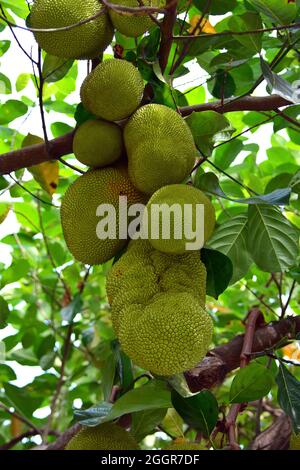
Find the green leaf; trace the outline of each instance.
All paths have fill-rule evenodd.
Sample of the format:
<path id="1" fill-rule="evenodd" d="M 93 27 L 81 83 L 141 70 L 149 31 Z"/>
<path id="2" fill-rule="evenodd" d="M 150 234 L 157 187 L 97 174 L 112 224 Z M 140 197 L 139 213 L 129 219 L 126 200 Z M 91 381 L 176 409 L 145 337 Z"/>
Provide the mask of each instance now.
<path id="1" fill-rule="evenodd" d="M 6 53 L 10 46 L 11 45 L 11 41 L 5 40 L 1 40 L 0 43 L 0 57 L 1 57 Z"/>
<path id="2" fill-rule="evenodd" d="M 216 424 L 218 417 L 218 404 L 216 399 L 210 391 L 204 390 L 193 396 L 184 398 L 172 389 L 172 403 L 175 409 L 188 425 L 203 433 L 205 437 L 209 437 Z"/>
<path id="3" fill-rule="evenodd" d="M 30 81 L 31 75 L 27 73 L 21 73 L 18 77 L 16 83 L 16 88 L 17 92 L 19 92 L 25 89 Z"/>
<path id="4" fill-rule="evenodd" d="M 299 103 L 299 93 L 298 88 L 295 87 L 290 83 L 277 74 L 273 72 L 267 62 L 261 58 L 261 67 L 264 77 L 267 82 L 269 87 L 272 94 L 277 94 L 287 100 L 292 102 L 296 104 Z"/>
<path id="5" fill-rule="evenodd" d="M 30 266 L 27 260 L 23 259 L 19 259 L 19 260 L 14 261 L 10 267 L 3 272 L 2 277 L 1 284 L 1 288 L 2 288 L 6 285 L 19 281 L 19 280 L 27 275 L 30 269 Z"/>
<path id="6" fill-rule="evenodd" d="M 281 212 L 273 207 L 253 205 L 248 207 L 248 232 L 247 245 L 253 259 L 260 269 L 267 272 L 282 272 L 289 269 L 295 264 L 295 260 L 298 254 L 298 239 L 299 237 L 297 229 L 292 226 L 287 219 L 283 216 Z"/>
<path id="7" fill-rule="evenodd" d="M 7 365 L 3 364 L 0 363 L 0 382 L 1 384 L 11 381 L 18 379 L 13 369 Z"/>
<path id="8" fill-rule="evenodd" d="M 72 66 L 75 60 L 61 58 L 47 54 L 46 55 L 43 64 L 42 72 L 44 80 L 49 83 L 57 82 L 63 78 L 68 72 Z"/>
<path id="9" fill-rule="evenodd" d="M 8 304 L 5 299 L 1 296 L 0 297 L 0 329 L 5 328 L 7 325 L 6 321 L 9 315 L 9 309 Z"/>
<path id="10" fill-rule="evenodd" d="M 34 366 L 38 365 L 38 360 L 31 349 L 25 349 L 21 348 L 16 350 L 15 350 L 8 355 L 9 360 L 12 360 L 16 361 L 20 364 L 26 366 Z"/>
<path id="11" fill-rule="evenodd" d="M 267 368 L 260 364 L 256 363 L 253 363 L 239 370 L 235 376 L 232 382 L 229 394 L 230 403 L 242 403 L 256 400 L 261 398 L 268 394 L 273 384 L 273 375 Z"/>
<path id="12" fill-rule="evenodd" d="M 243 141 L 239 139 L 235 139 L 231 141 L 218 147 L 214 151 L 214 161 L 217 166 L 222 169 L 226 170 L 240 153 L 243 149 Z"/>
<path id="13" fill-rule="evenodd" d="M 278 373 L 276 378 L 276 382 L 278 386 L 278 390 L 277 399 L 281 407 L 290 418 L 291 418 L 294 432 L 299 433 L 300 431 L 300 383 L 289 371 L 285 365 L 283 365 L 280 361 Z"/>
<path id="14" fill-rule="evenodd" d="M 171 394 L 167 387 L 166 382 L 154 379 L 142 386 L 134 389 L 121 396 L 114 404 L 110 412 L 105 419 L 105 421 L 110 421 L 120 417 L 126 414 L 145 410 L 149 410 L 165 408 L 169 408 L 171 405 Z"/>
<path id="15" fill-rule="evenodd" d="M 286 205 L 288 204 L 291 191 L 291 188 L 276 189 L 276 190 L 269 194 L 259 195 L 247 198 L 235 199 L 227 196 L 223 191 L 220 186 L 218 178 L 214 173 L 210 172 L 201 174 L 197 178 L 197 188 L 201 190 L 215 195 L 237 203 L 249 204 L 259 204 L 282 205 Z"/>
<path id="16" fill-rule="evenodd" d="M 231 260 L 233 267 L 233 274 L 231 280 L 231 284 L 242 278 L 248 271 L 252 262 L 250 255 L 247 248 L 248 218 L 246 214 L 239 214 L 220 225 L 214 233 L 208 244 L 208 247 L 221 252 L 227 256 Z"/>
<path id="17" fill-rule="evenodd" d="M 229 284 L 233 274 L 233 266 L 231 260 L 225 255 L 219 251 L 214 250 L 210 249 L 202 248 L 200 253 L 202 261 L 205 265 L 207 273 L 206 288 L 206 293 L 211 296 L 217 299 L 220 294 L 225 291 L 225 290 Z"/>
<path id="18" fill-rule="evenodd" d="M 95 405 L 85 410 L 74 410 L 74 414 L 76 418 L 82 425 L 87 426 L 95 426 L 103 422 L 109 413 L 112 408 L 112 404 L 107 402 L 103 402 L 98 405 Z"/>
<path id="19" fill-rule="evenodd" d="M 13 407 L 15 407 L 18 412 L 30 419 L 32 418 L 32 415 L 40 405 L 45 397 L 37 395 L 29 392 L 30 385 L 22 388 L 17 387 L 11 384 L 7 384 L 3 384 L 3 389 L 4 387 L 6 397 L 10 402 Z"/>
<path id="20" fill-rule="evenodd" d="M 7 124 L 13 121 L 19 117 L 22 116 L 27 113 L 28 109 L 28 108 L 22 101 L 14 100 L 8 100 L 8 101 L 0 106 L 0 125 Z"/>
<path id="21" fill-rule="evenodd" d="M 53 365 L 55 360 L 56 354 L 55 350 L 51 352 L 49 352 L 41 357 L 39 363 L 40 367 L 44 370 L 46 370 L 50 369 Z"/>
<path id="22" fill-rule="evenodd" d="M 66 134 L 74 129 L 73 128 L 67 124 L 62 122 L 54 122 L 56 123 L 52 123 L 50 127 L 54 138 L 56 138 L 65 134 Z"/>
<path id="23" fill-rule="evenodd" d="M 231 136 L 235 129 L 232 128 L 230 123 L 226 117 L 221 114 L 214 111 L 204 111 L 200 113 L 193 112 L 185 119 L 192 132 L 196 145 L 202 154 L 206 156 L 211 154 L 215 143 L 228 140 Z"/>
<path id="24" fill-rule="evenodd" d="M 0 74 L 0 94 L 10 94 L 12 91 L 11 83 L 9 78 L 3 74 L 1 72 Z"/>
<path id="25" fill-rule="evenodd" d="M 292 23 L 296 16 L 297 11 L 297 7 L 296 3 L 288 0 L 248 0 L 259 12 L 261 12 L 277 24 L 287 24 Z"/>
<path id="26" fill-rule="evenodd" d="M 237 4 L 237 0 L 218 0 L 212 2 L 209 10 L 211 15 L 222 15 L 233 9 L 234 9 Z M 204 11 L 207 7 L 207 0 L 194 0 L 193 3 L 200 11 Z"/>
<path id="27" fill-rule="evenodd" d="M 65 322 L 71 323 L 76 315 L 76 314 L 81 312 L 83 303 L 82 299 L 80 294 L 76 294 L 74 298 L 70 303 L 70 304 L 65 307 L 61 310 L 61 314 L 62 320 L 67 321 Z"/>
<path id="28" fill-rule="evenodd" d="M 77 107 L 75 112 L 74 117 L 77 123 L 77 125 L 83 124 L 85 122 L 90 119 L 95 119 L 95 116 L 85 109 L 82 103 L 79 103 Z"/>
<path id="29" fill-rule="evenodd" d="M 259 14 L 252 12 L 248 12 L 241 15 L 234 15 L 228 19 L 228 24 L 231 31 L 236 32 L 255 31 L 263 28 L 262 22 Z M 235 35 L 235 39 L 241 43 L 246 48 L 257 53 L 261 51 L 263 33 L 256 34 L 242 35 Z"/>
<path id="30" fill-rule="evenodd" d="M 233 96 L 236 90 L 236 85 L 231 73 L 220 68 L 216 70 L 214 81 L 210 82 L 208 87 L 211 94 L 215 97 L 219 99 L 229 98 L 229 97 Z"/>
<path id="31" fill-rule="evenodd" d="M 161 408 L 157 409 L 151 410 L 143 410 L 132 414 L 131 432 L 135 438 L 137 442 L 141 441 L 144 437 L 154 432 L 156 427 L 161 423 L 167 413 L 167 409 Z"/>
<path id="32" fill-rule="evenodd" d="M 162 427 L 165 432 L 169 435 L 170 435 L 174 438 L 179 437 L 184 437 L 183 429 L 184 423 L 183 419 L 181 417 L 174 408 L 169 408 L 165 417 L 162 423 Z"/>
<path id="33" fill-rule="evenodd" d="M 133 383 L 134 379 L 132 369 L 132 363 L 130 359 L 122 350 L 118 341 L 114 341 L 112 344 L 119 376 L 121 385 L 123 390 L 127 390 Z"/>

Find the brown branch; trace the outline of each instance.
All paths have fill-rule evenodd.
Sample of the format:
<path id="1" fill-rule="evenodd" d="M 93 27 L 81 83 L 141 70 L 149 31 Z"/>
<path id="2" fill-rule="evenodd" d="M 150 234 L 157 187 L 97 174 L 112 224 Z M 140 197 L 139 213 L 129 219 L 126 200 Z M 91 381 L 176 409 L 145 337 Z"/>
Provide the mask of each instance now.
<path id="1" fill-rule="evenodd" d="M 177 1 L 171 0 L 167 0 L 167 4 L 168 9 L 165 14 L 164 19 L 161 25 L 161 40 L 159 52 L 158 54 L 159 58 L 159 62 L 162 74 L 163 74 L 166 68 L 172 44 L 173 38 L 173 28 L 176 20 L 177 14 Z"/>
<path id="2" fill-rule="evenodd" d="M 10 415 L 16 418 L 20 421 L 27 425 L 30 428 L 36 432 L 36 434 L 41 434 L 40 430 L 29 420 L 24 416 L 20 415 L 19 413 L 15 411 L 11 411 L 10 408 L 2 403 L 0 403 L 0 408 L 2 409 Z"/>
<path id="3" fill-rule="evenodd" d="M 277 418 L 272 425 L 256 437 L 253 442 L 249 446 L 248 450 L 287 450 L 289 446 L 289 442 L 292 430 L 291 425 L 290 419 L 282 412 Z"/>
<path id="4" fill-rule="evenodd" d="M 0 451 L 8 450 L 12 448 L 25 438 L 35 436 L 41 434 L 39 433 L 38 433 L 34 430 L 29 430 L 31 431 L 27 431 L 15 437 L 8 442 L 0 446 Z M 58 431 L 50 430 L 49 433 L 49 435 L 57 436 L 60 434 L 56 432 Z"/>
<path id="5" fill-rule="evenodd" d="M 238 335 L 225 344 L 212 349 L 198 366 L 186 372 L 185 376 L 191 392 L 196 392 L 206 388 L 209 389 L 223 382 L 226 375 L 233 370 L 239 367 L 244 338 L 244 335 Z M 262 353 L 267 350 L 272 350 L 282 339 L 286 337 L 290 339 L 295 338 L 296 334 L 300 332 L 300 316 L 295 317 L 289 317 L 258 328 L 255 333 L 253 342 L 252 353 Z"/>
<path id="6" fill-rule="evenodd" d="M 72 427 L 68 429 L 60 435 L 60 436 L 55 442 L 50 444 L 46 446 L 41 446 L 40 449 L 43 450 L 63 450 L 70 440 L 80 431 L 81 427 L 82 426 L 78 423 L 77 423 L 72 426 Z"/>
<path id="7" fill-rule="evenodd" d="M 253 97 L 249 96 L 234 100 L 226 100 L 222 106 L 220 101 L 190 106 L 179 108 L 181 115 L 185 117 L 193 112 L 200 112 L 208 110 L 213 110 L 217 112 L 222 113 L 237 111 L 248 111 L 252 110 L 261 111 L 265 111 L 274 110 L 280 107 L 291 105 L 291 103 L 277 95 L 272 95 L 263 97 Z M 41 143 L 12 151 L 1 155 L 0 158 L 0 175 L 8 174 L 19 169 L 26 168 L 49 160 L 49 158 L 45 144 Z M 63 156 L 72 153 L 72 147 L 74 131 L 49 141 L 49 147 L 50 155 L 52 160 L 59 159 Z"/>

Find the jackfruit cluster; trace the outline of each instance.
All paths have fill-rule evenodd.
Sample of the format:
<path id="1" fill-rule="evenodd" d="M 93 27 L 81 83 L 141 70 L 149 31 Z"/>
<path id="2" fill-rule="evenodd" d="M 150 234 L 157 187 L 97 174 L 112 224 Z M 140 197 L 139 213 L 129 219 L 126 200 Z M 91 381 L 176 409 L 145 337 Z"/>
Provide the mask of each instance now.
<path id="1" fill-rule="evenodd" d="M 113 423 L 105 423 L 94 427 L 86 427 L 81 430 L 70 440 L 65 449 L 66 450 L 137 450 L 140 448 L 132 435 L 123 428 Z"/>
<path id="2" fill-rule="evenodd" d="M 108 298 L 112 308 L 112 320 L 114 329 L 124 351 L 133 361 L 137 365 L 158 375 L 167 376 L 182 372 L 195 366 L 206 355 L 212 336 L 212 321 L 205 309 L 206 271 L 198 252 L 191 252 L 180 255 L 169 255 L 155 250 L 147 240 L 131 240 L 126 252 L 113 266 L 107 278 L 107 290 Z"/>

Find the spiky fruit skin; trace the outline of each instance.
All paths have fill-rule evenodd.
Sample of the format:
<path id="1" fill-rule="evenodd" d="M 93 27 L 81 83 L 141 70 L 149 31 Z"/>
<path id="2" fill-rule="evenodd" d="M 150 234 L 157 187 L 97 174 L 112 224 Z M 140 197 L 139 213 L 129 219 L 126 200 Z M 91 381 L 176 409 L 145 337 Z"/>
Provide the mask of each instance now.
<path id="1" fill-rule="evenodd" d="M 112 22 L 115 28 L 121 33 L 128 37 L 137 37 L 141 35 L 150 29 L 154 24 L 150 17 L 146 14 L 142 16 L 128 16 L 122 15 L 111 9 L 110 8 L 109 13 Z M 131 7 L 140 7 L 140 3 L 136 0 L 113 0 L 112 3 L 119 5 Z M 158 7 L 160 2 L 157 0 L 147 0 L 142 3 L 146 6 Z"/>
<path id="2" fill-rule="evenodd" d="M 113 35 L 113 28 L 108 15 L 104 13 L 95 19 L 83 25 L 65 31 L 49 32 L 38 32 L 34 33 L 36 40 L 41 48 L 48 53 L 58 57 L 73 59 L 91 59 L 100 55 L 111 42 Z M 96 14 L 101 7 L 98 0 L 64 0 L 36 0 L 32 6 L 30 17 L 30 25 L 34 28 L 46 29 L 63 27 L 75 24 Z"/>
<path id="3" fill-rule="evenodd" d="M 211 236 L 213 232 L 215 224 L 215 211 L 213 205 L 205 194 L 193 186 L 180 184 L 175 184 L 163 187 L 156 191 L 149 200 L 147 204 L 147 210 L 144 214 L 148 221 L 148 228 L 149 240 L 152 246 L 156 249 L 163 252 L 173 254 L 183 254 L 185 251 L 193 249 L 197 250 L 201 249 L 204 244 Z M 162 205 L 168 208 L 176 208 L 175 204 L 180 206 L 182 216 L 175 216 L 170 211 L 170 237 L 164 239 L 162 227 L 165 217 L 159 208 Z M 189 225 L 194 235 L 193 239 L 188 239 L 184 231 L 185 227 L 185 222 L 184 217 L 187 213 L 186 207 L 188 204 L 191 209 L 190 213 Z M 204 213 L 204 224 L 201 222 L 200 215 L 197 214 L 197 205 L 203 205 Z M 188 244 L 195 243 L 196 237 L 200 235 L 200 231 L 203 238 L 201 246 L 194 245 L 194 247 Z M 152 238 L 151 234 L 154 227 L 159 233 L 157 238 Z M 197 227 L 197 218 L 199 218 L 199 222 Z"/>
<path id="4" fill-rule="evenodd" d="M 88 427 L 84 428 L 70 440 L 65 449 L 66 450 L 138 450 L 139 446 L 131 435 L 131 434 L 121 427 L 113 423 L 106 423 L 93 427 Z"/>
<path id="5" fill-rule="evenodd" d="M 68 189 L 64 196 L 61 208 L 61 219 L 64 236 L 67 245 L 71 253 L 77 260 L 87 264 L 94 265 L 103 263 L 109 260 L 126 244 L 126 240 L 119 238 L 119 196 L 127 196 L 128 206 L 135 203 L 141 203 L 145 202 L 145 196 L 136 190 L 129 180 L 126 170 L 122 167 L 105 167 L 107 168 L 91 170 L 78 178 Z M 116 210 L 116 239 L 99 239 L 96 232 L 97 226 L 101 218 L 96 215 L 97 207 L 102 204 L 110 204 L 114 206 Z"/>
<path id="6" fill-rule="evenodd" d="M 180 183 L 189 175 L 193 168 L 197 152 L 191 132 L 184 120 L 180 115 L 170 108 L 163 105 L 155 104 L 148 104 L 138 109 L 130 119 L 126 125 L 124 132 L 124 140 L 128 156 L 128 161 L 129 175 L 133 183 L 139 190 L 148 194 L 152 194 L 158 189 L 166 185 Z"/>
<path id="7" fill-rule="evenodd" d="M 289 450 L 300 450 L 300 433 L 296 434 L 297 433 L 292 433 L 291 437 L 290 442 Z"/>
<path id="8" fill-rule="evenodd" d="M 81 97 L 84 107 L 90 112 L 96 116 L 109 121 L 118 121 L 128 117 L 136 110 L 142 100 L 144 87 L 143 79 L 138 70 L 134 65 L 124 60 L 116 59 L 108 59 L 100 64 L 87 76 L 82 85 L 81 90 Z"/>
<path id="9" fill-rule="evenodd" d="M 129 243 L 127 251 L 113 266 L 107 278 L 107 294 L 112 307 L 112 318 L 113 326 L 125 353 L 139 366 L 156 374 L 166 376 L 176 374 L 193 367 L 206 355 L 212 336 L 212 322 L 210 317 L 204 309 L 206 285 L 206 271 L 198 252 L 190 252 L 183 255 L 171 255 L 162 253 L 154 249 L 147 240 L 136 240 Z"/>
<path id="10" fill-rule="evenodd" d="M 81 125 L 76 131 L 73 142 L 73 151 L 77 159 L 84 164 L 91 167 L 98 168 L 106 166 L 114 163 L 121 157 L 123 145 L 122 134 L 121 128 L 117 124 L 101 120 L 88 120 Z"/>
<path id="11" fill-rule="evenodd" d="M 192 450 L 196 451 L 203 450 L 208 450 L 202 446 L 200 445 L 202 444 L 194 443 L 190 442 L 184 439 L 176 439 L 176 440 L 167 446 L 166 446 L 164 450 L 168 451 L 187 450 Z"/>

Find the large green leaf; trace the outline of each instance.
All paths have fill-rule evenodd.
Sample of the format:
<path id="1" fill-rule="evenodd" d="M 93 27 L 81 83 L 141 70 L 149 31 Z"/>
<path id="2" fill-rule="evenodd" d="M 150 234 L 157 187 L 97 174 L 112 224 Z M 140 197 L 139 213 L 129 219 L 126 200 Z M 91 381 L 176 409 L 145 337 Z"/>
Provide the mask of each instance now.
<path id="1" fill-rule="evenodd" d="M 156 429 L 155 428 L 161 423 L 165 416 L 167 412 L 167 408 L 158 408 L 160 409 L 148 410 L 143 410 L 132 414 L 131 432 L 135 438 L 138 442 L 148 435 L 153 433 Z"/>
<path id="2" fill-rule="evenodd" d="M 205 265 L 207 273 L 206 286 L 206 293 L 211 296 L 217 299 L 220 294 L 226 289 L 229 284 L 232 277 L 233 272 L 233 268 L 231 260 L 227 256 L 220 252 L 215 250 L 203 248 L 201 250 L 201 260 Z"/>
<path id="3" fill-rule="evenodd" d="M 13 121 L 17 118 L 27 113 L 28 108 L 22 101 L 14 100 L 8 100 L 8 101 L 0 106 L 0 125 L 7 124 Z"/>
<path id="4" fill-rule="evenodd" d="M 261 270 L 268 272 L 282 272 L 287 270 L 294 265 L 298 252 L 298 241 L 299 235 L 297 229 L 292 226 L 287 219 L 283 216 L 281 212 L 273 207 L 260 205 L 253 205 L 248 207 L 248 236 L 247 241 L 248 249 L 254 261 Z"/>
<path id="5" fill-rule="evenodd" d="M 252 262 L 252 261 L 247 249 L 248 219 L 247 214 L 240 214 L 230 219 L 219 226 L 208 243 L 208 247 L 212 248 L 225 254 L 231 260 L 233 267 L 233 274 L 231 280 L 231 284 L 242 278 L 247 272 Z"/>
<path id="6" fill-rule="evenodd" d="M 173 406 L 186 423 L 197 430 L 202 432 L 207 438 L 214 428 L 216 424 L 218 416 L 218 404 L 216 399 L 210 391 L 204 390 L 196 395 L 189 397 L 183 397 L 174 390 L 172 392 L 172 400 Z"/>
<path id="7" fill-rule="evenodd" d="M 229 394 L 229 398 L 232 403 L 242 403 L 256 400 L 266 395 L 270 390 L 273 384 L 273 376 L 270 370 L 258 363 L 253 363 L 239 370 L 232 382 Z"/>
<path id="8" fill-rule="evenodd" d="M 295 19 L 297 10 L 297 6 L 295 2 L 288 0 L 249 0 L 252 5 L 259 11 L 261 12 L 274 22 L 279 25 L 280 24 L 286 24 L 291 23 Z"/>
<path id="9" fill-rule="evenodd" d="M 9 309 L 8 304 L 5 299 L 1 296 L 0 297 L 0 329 L 5 328 L 7 325 L 6 321 L 9 315 Z"/>
<path id="10" fill-rule="evenodd" d="M 278 373 L 276 380 L 278 387 L 278 393 L 277 398 L 280 405 L 287 415 L 291 418 L 293 426 L 294 431 L 298 433 L 300 432 L 300 383 L 289 371 L 286 366 L 280 363 Z"/>
<path id="11" fill-rule="evenodd" d="M 74 60 L 61 58 L 56 57 L 49 54 L 46 54 L 43 64 L 43 68 L 42 71 L 44 80 L 50 83 L 52 82 L 56 82 L 62 79 L 67 73 L 73 65 Z"/>
<path id="12" fill-rule="evenodd" d="M 228 23 L 231 31 L 237 32 L 254 31 L 262 29 L 262 23 L 261 19 L 259 15 L 253 12 L 248 12 L 242 15 L 235 15 L 229 18 Z M 262 40 L 263 32 L 258 34 L 240 35 L 236 35 L 235 38 L 245 47 L 257 53 L 260 52 L 262 45 Z"/>

